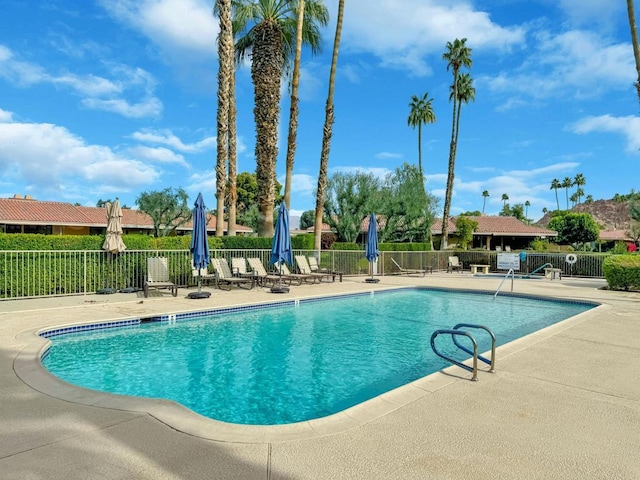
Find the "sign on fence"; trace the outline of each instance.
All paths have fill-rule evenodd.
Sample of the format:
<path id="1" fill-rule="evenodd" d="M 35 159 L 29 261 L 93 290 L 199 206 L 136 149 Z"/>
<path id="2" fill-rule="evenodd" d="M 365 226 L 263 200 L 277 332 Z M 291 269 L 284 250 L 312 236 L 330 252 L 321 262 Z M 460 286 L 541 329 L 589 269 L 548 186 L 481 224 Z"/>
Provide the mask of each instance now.
<path id="1" fill-rule="evenodd" d="M 520 266 L 520 258 L 518 254 L 508 253 L 499 253 L 497 256 L 497 269 L 501 269 L 508 270 L 510 269 L 519 270 Z"/>

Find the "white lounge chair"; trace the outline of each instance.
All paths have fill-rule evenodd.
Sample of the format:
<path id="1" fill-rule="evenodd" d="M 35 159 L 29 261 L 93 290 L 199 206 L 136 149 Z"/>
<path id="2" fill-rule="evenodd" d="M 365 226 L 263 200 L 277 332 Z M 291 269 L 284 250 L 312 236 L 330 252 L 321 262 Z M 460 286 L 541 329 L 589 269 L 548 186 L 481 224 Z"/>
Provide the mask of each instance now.
<path id="1" fill-rule="evenodd" d="M 252 277 L 238 277 L 233 275 L 229 266 L 225 258 L 216 258 L 211 260 L 215 273 L 216 286 L 221 289 L 226 290 L 230 290 L 232 285 L 234 285 L 240 288 L 251 289 L 254 287 L 255 282 Z"/>
<path id="2" fill-rule="evenodd" d="M 458 270 L 461 274 L 463 270 L 463 262 L 461 262 L 457 256 L 450 256 L 448 258 L 448 262 L 447 271 L 448 273 Z"/>
<path id="3" fill-rule="evenodd" d="M 331 274 L 335 276 L 339 276 L 339 281 L 342 282 L 343 273 L 338 271 L 320 267 L 319 263 L 315 256 L 307 256 L 308 264 L 312 273 L 318 273 Z"/>
<path id="4" fill-rule="evenodd" d="M 326 279 L 328 281 L 335 282 L 335 274 L 331 272 L 317 273 L 313 273 L 308 263 L 307 258 L 303 255 L 295 255 L 295 261 L 299 270 L 301 274 L 315 277 L 320 282 Z"/>
<path id="5" fill-rule="evenodd" d="M 428 271 L 432 274 L 432 267 L 427 267 L 424 269 L 419 269 L 405 268 L 400 266 L 395 260 L 396 259 L 391 258 L 391 261 L 398 270 L 399 274 L 412 275 L 420 275 L 424 277 Z"/>
<path id="6" fill-rule="evenodd" d="M 294 280 L 299 286 L 302 282 L 301 279 L 284 275 L 281 278 L 279 274 L 267 272 L 260 258 L 248 258 L 247 260 L 252 271 L 252 274 L 260 286 L 266 287 L 270 285 L 272 286 L 281 281 L 281 280 L 288 285 L 291 285 Z"/>
<path id="7" fill-rule="evenodd" d="M 177 296 L 177 285 L 170 281 L 168 266 L 166 257 L 149 257 L 147 260 L 147 277 L 144 284 L 144 297 L 149 297 L 149 289 L 169 289 L 172 295 L 175 297 Z"/>

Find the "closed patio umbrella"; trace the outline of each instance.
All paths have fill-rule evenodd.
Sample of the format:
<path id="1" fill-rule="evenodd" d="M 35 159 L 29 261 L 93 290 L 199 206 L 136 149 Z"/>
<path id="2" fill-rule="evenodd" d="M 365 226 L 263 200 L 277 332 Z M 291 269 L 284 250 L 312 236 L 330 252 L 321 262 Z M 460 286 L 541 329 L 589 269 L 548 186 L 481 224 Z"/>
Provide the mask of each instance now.
<path id="1" fill-rule="evenodd" d="M 105 205 L 107 221 L 106 237 L 102 249 L 109 253 L 109 263 L 112 267 L 113 256 L 124 251 L 127 248 L 122 239 L 122 211 L 118 198 L 113 203 L 107 202 Z M 116 288 L 108 287 L 105 279 L 105 287 L 96 292 L 100 294 L 112 294 L 116 292 Z"/>
<path id="2" fill-rule="evenodd" d="M 369 219 L 369 224 L 367 234 L 367 240 L 365 248 L 365 256 L 370 263 L 371 273 L 371 277 L 364 280 L 370 283 L 375 283 L 379 282 L 379 279 L 373 279 L 373 264 L 377 259 L 379 255 L 378 246 L 377 226 L 377 222 L 375 213 L 372 213 Z"/>
<path id="3" fill-rule="evenodd" d="M 293 264 L 291 241 L 289 229 L 289 215 L 285 204 L 281 203 L 279 207 L 274 236 L 273 238 L 270 262 L 280 267 L 283 263 Z M 282 284 L 282 269 L 279 267 L 280 275 L 280 280 L 279 285 L 274 285 L 271 289 L 271 293 L 289 293 L 289 288 Z"/>
<path id="4" fill-rule="evenodd" d="M 209 249 L 207 237 L 207 230 L 206 207 L 201 193 L 199 193 L 194 205 L 192 221 L 193 225 L 192 240 L 190 250 L 193 256 L 193 266 L 198 272 L 198 291 L 189 293 L 188 298 L 196 299 L 205 298 L 210 298 L 211 292 L 203 292 L 201 289 L 202 284 L 201 279 L 201 269 L 206 269 L 210 261 Z"/>

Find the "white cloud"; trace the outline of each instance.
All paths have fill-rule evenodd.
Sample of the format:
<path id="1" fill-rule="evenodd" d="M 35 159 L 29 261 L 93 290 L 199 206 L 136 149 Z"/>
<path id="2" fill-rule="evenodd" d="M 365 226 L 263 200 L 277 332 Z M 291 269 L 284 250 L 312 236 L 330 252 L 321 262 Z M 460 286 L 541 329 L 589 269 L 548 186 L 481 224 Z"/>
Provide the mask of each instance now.
<path id="1" fill-rule="evenodd" d="M 0 107 L 0 123 L 6 123 L 11 122 L 13 117 L 13 113 L 2 109 Z"/>
<path id="2" fill-rule="evenodd" d="M 577 25 L 594 24 L 607 25 L 613 25 L 623 12 L 626 18 L 625 2 L 613 2 L 610 0 L 558 0 L 558 6 L 562 9 L 564 14 L 568 17 L 570 22 Z"/>
<path id="3" fill-rule="evenodd" d="M 0 123 L 0 171 L 12 179 L 26 183 L 29 187 L 40 191 L 59 193 L 70 185 L 81 185 L 86 182 L 91 182 L 91 189 L 96 192 L 115 191 L 130 191 L 144 185 L 151 185 L 159 178 L 159 172 L 154 168 L 142 162 L 129 159 L 104 146 L 86 144 L 84 140 L 62 127 L 51 124 L 39 123 L 19 123 Z"/>
<path id="4" fill-rule="evenodd" d="M 374 157 L 378 159 L 399 159 L 403 158 L 403 154 L 399 153 L 389 152 L 380 152 L 374 155 Z"/>
<path id="5" fill-rule="evenodd" d="M 367 0 L 352 0 L 346 4 L 345 9 L 343 32 L 343 44 L 346 51 L 370 53 L 379 59 L 381 64 L 390 67 L 407 69 L 414 75 L 426 75 L 431 73 L 431 67 L 427 64 L 426 57 L 435 53 L 442 54 L 445 43 L 453 38 L 468 38 L 468 43 L 472 48 L 480 50 L 505 51 L 523 43 L 525 30 L 521 27 L 503 27 L 495 23 L 486 12 L 474 10 L 471 2 L 464 0 L 378 0 L 374 2 Z"/>
<path id="6" fill-rule="evenodd" d="M 157 81 L 151 74 L 140 68 L 133 68 L 119 64 L 110 66 L 111 79 L 106 78 L 92 74 L 81 75 L 67 72 L 57 75 L 46 71 L 38 65 L 18 60 L 8 48 L 0 45 L 0 76 L 17 85 L 24 88 L 39 84 L 49 84 L 59 87 L 65 87 L 82 97 L 81 104 L 87 108 L 112 112 L 130 118 L 159 117 L 163 110 L 163 106 L 159 99 L 153 95 Z"/>
<path id="7" fill-rule="evenodd" d="M 100 0 L 100 4 L 116 19 L 127 24 L 134 29 L 142 33 L 160 47 L 161 51 L 173 61 L 181 62 L 187 59 L 193 61 L 210 62 L 216 53 L 216 41 L 219 29 L 217 20 L 213 15 L 213 2 L 205 0 Z"/>
<path id="8" fill-rule="evenodd" d="M 154 162 L 163 163 L 172 163 L 179 164 L 189 169 L 189 166 L 185 160 L 183 155 L 178 154 L 164 147 L 157 147 L 137 146 L 129 150 L 130 154 L 135 157 L 140 157 Z"/>
<path id="9" fill-rule="evenodd" d="M 637 153 L 640 149 L 640 118 L 635 116 L 615 117 L 609 115 L 593 116 L 587 117 L 575 123 L 570 129 L 577 134 L 586 134 L 596 132 L 610 132 L 620 134 L 626 138 L 626 147 L 627 151 Z"/>
<path id="10" fill-rule="evenodd" d="M 216 147 L 216 137 L 212 136 L 207 137 L 195 143 L 186 144 L 172 132 L 169 130 L 158 130 L 146 129 L 148 130 L 139 131 L 132 134 L 131 138 L 146 143 L 166 145 L 182 152 L 189 153 L 196 153 L 212 149 Z M 244 144 L 239 143 L 239 149 L 241 146 L 244 150 Z"/>

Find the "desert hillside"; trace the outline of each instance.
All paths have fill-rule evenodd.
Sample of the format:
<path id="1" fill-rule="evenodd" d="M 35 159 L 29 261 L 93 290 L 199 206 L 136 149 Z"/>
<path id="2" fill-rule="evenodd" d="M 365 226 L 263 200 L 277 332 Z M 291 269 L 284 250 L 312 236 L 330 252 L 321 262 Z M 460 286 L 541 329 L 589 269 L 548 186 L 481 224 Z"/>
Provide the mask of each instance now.
<path id="1" fill-rule="evenodd" d="M 588 204 L 584 203 L 577 205 L 570 211 L 580 213 L 590 213 L 599 226 L 601 230 L 626 230 L 630 228 L 630 214 L 628 202 L 620 202 L 612 200 L 598 200 Z M 551 213 L 547 212 L 536 224 L 537 226 L 546 227 L 551 218 Z"/>

